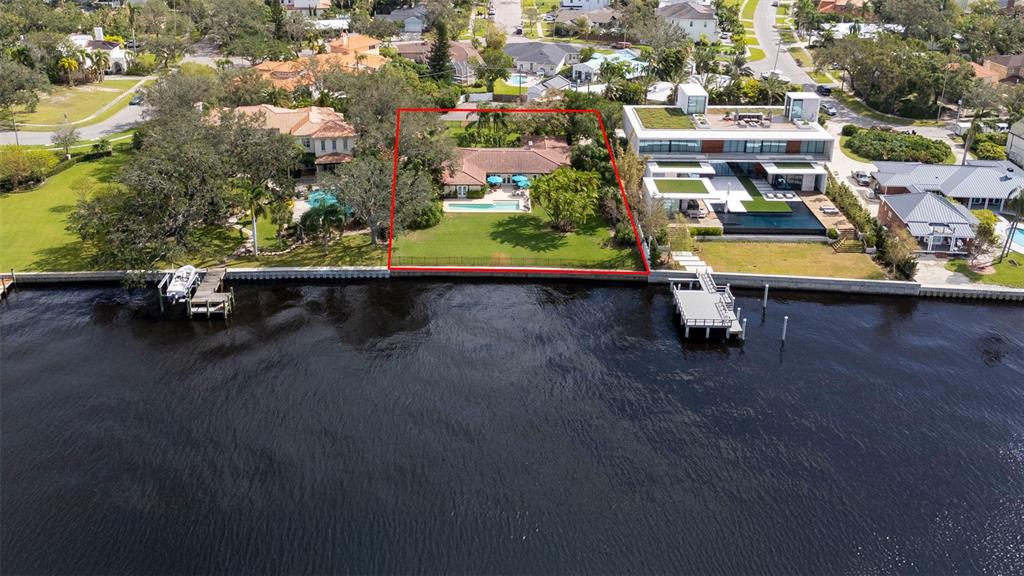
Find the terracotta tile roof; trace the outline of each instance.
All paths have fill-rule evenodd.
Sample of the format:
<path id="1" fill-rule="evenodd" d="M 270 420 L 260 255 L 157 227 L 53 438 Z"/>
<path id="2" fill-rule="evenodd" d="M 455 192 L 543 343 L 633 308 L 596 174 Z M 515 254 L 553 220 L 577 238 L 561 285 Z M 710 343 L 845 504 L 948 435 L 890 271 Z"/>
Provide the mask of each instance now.
<path id="1" fill-rule="evenodd" d="M 564 165 L 569 163 L 569 147 L 564 144 L 560 147 L 552 146 L 539 149 L 535 147 L 531 149 L 521 148 L 461 148 L 457 149 L 458 157 L 451 173 L 445 173 L 444 184 L 451 185 L 486 185 L 487 174 L 547 174 Z"/>
<path id="2" fill-rule="evenodd" d="M 289 109 L 265 104 L 252 106 L 242 106 L 234 109 L 235 113 L 258 116 L 262 115 L 264 127 L 299 137 L 332 138 L 356 136 L 356 130 L 346 122 L 341 114 L 330 108 L 322 107 L 309 107 L 297 109 Z"/>
<path id="3" fill-rule="evenodd" d="M 312 84 L 312 79 L 308 77 L 307 69 L 311 63 L 315 62 L 323 68 L 335 66 L 347 72 L 366 71 L 375 71 L 391 61 L 387 58 L 371 52 L 322 53 L 295 61 L 267 61 L 253 67 L 263 78 L 269 81 L 277 88 L 283 88 L 290 91 L 299 86 Z"/>
<path id="4" fill-rule="evenodd" d="M 330 153 L 317 157 L 313 163 L 319 165 L 345 163 L 350 162 L 353 158 L 351 155 L 342 153 Z"/>
<path id="5" fill-rule="evenodd" d="M 362 52 L 369 52 L 378 50 L 381 41 L 372 37 L 360 34 L 345 34 L 328 44 L 331 53 Z"/>

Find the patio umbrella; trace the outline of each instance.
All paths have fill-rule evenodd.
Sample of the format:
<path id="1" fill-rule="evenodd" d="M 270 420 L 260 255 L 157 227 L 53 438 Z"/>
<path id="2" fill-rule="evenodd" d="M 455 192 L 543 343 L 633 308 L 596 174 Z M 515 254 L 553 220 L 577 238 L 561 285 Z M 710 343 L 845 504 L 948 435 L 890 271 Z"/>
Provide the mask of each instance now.
<path id="1" fill-rule="evenodd" d="M 526 176 L 521 175 L 517 175 L 510 178 L 515 182 L 519 183 L 518 182 L 527 180 Z"/>
<path id="2" fill-rule="evenodd" d="M 486 179 L 489 184 L 493 185 L 497 185 L 501 184 L 502 180 L 502 178 L 497 176 L 490 176 Z"/>
<path id="3" fill-rule="evenodd" d="M 520 180 L 517 180 L 516 183 L 520 188 L 529 188 L 530 184 L 531 184 L 529 180 L 529 179 L 525 178 L 525 177 Z"/>

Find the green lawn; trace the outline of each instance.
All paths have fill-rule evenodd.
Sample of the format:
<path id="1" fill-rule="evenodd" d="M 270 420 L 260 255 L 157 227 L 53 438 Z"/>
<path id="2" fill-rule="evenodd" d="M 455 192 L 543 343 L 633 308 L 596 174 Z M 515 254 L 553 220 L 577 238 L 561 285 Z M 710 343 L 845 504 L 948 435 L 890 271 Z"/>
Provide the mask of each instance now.
<path id="1" fill-rule="evenodd" d="M 748 46 L 749 58 L 751 62 L 763 60 L 766 56 L 764 50 L 758 47 L 754 47 Z"/>
<path id="2" fill-rule="evenodd" d="M 900 125 L 929 126 L 941 126 L 943 122 L 934 120 L 905 118 L 882 113 L 871 108 L 858 98 L 839 90 L 833 90 L 832 96 L 856 113 L 856 114 L 869 117 L 879 122 Z"/>
<path id="3" fill-rule="evenodd" d="M 861 156 L 857 154 L 848 148 L 847 143 L 850 137 L 848 136 L 840 136 L 840 146 L 842 153 L 851 159 L 859 162 L 868 163 L 872 163 L 872 160 Z"/>
<path id="4" fill-rule="evenodd" d="M 34 190 L 0 195 L 0 270 L 66 271 L 87 269 L 85 262 L 89 255 L 82 242 L 66 230 L 67 216 L 73 209 L 81 193 L 110 182 L 128 156 L 116 155 L 101 160 L 80 163 L 50 178 L 40 187 Z"/>
<path id="5" fill-rule="evenodd" d="M 806 162 L 774 162 L 777 167 L 792 169 L 813 169 L 813 164 Z"/>
<path id="6" fill-rule="evenodd" d="M 742 202 L 743 206 L 750 212 L 793 212 L 788 202 L 767 200 L 763 197 L 749 178 L 740 176 L 739 178 L 745 189 L 751 195 L 752 200 Z"/>
<path id="7" fill-rule="evenodd" d="M 43 94 L 34 112 L 18 112 L 18 123 L 54 125 L 62 123 L 66 114 L 69 122 L 77 122 L 87 117 L 112 101 L 137 83 L 141 79 L 121 79 L 113 80 L 107 79 L 102 82 L 73 87 L 55 87 L 50 94 Z M 113 108 L 120 109 L 128 105 L 129 98 L 125 98 Z M 108 111 L 111 115 L 117 110 Z"/>
<path id="8" fill-rule="evenodd" d="M 705 194 L 709 193 L 708 189 L 703 181 L 699 179 L 655 179 L 654 182 L 659 192 L 666 193 L 682 193 Z"/>
<path id="9" fill-rule="evenodd" d="M 658 167 L 663 168 L 690 169 L 697 169 L 701 166 L 699 162 L 683 162 L 661 161 L 657 161 Z"/>
<path id="10" fill-rule="evenodd" d="M 635 108 L 636 113 L 643 127 L 647 129 L 694 129 L 694 124 L 690 116 L 678 108 L 670 107 L 653 107 L 649 108 Z"/>
<path id="11" fill-rule="evenodd" d="M 387 254 L 386 243 L 374 247 L 371 243 L 368 234 L 345 235 L 342 240 L 331 243 L 325 250 L 321 244 L 306 244 L 285 254 L 274 256 L 246 257 L 231 261 L 229 266 L 246 267 L 298 267 L 321 266 L 385 266 L 387 262 Z"/>
<path id="12" fill-rule="evenodd" d="M 635 247 L 611 246 L 611 232 L 600 217 L 595 217 L 575 232 L 563 235 L 551 230 L 546 212 L 535 203 L 531 213 L 509 213 L 475 214 L 446 213 L 441 223 L 434 227 L 401 235 L 394 240 L 393 265 L 510 266 L 627 269 L 635 270 L 641 267 Z"/>
<path id="13" fill-rule="evenodd" d="M 780 274 L 804 276 L 820 276 L 859 279 L 885 279 L 884 273 L 867 254 L 837 253 L 828 245 L 823 243 L 809 243 L 696 241 L 694 251 L 716 271 L 765 274 Z"/>
<path id="14" fill-rule="evenodd" d="M 517 96 L 522 94 L 524 95 L 528 92 L 528 87 L 508 84 L 503 80 L 498 79 L 495 83 L 494 88 L 494 94 L 502 95 Z"/>
<path id="15" fill-rule="evenodd" d="M 817 83 L 822 84 L 831 84 L 835 82 L 834 78 L 824 71 L 808 70 L 808 75 L 812 77 Z"/>
<path id="16" fill-rule="evenodd" d="M 963 274 L 973 282 L 1019 288 L 1024 288 L 1024 256 L 1012 252 L 1001 263 L 994 265 L 995 272 L 991 274 L 979 274 L 971 270 L 966 261 L 961 259 L 953 260 L 946 263 L 945 267 L 949 270 Z"/>
<path id="17" fill-rule="evenodd" d="M 786 3 L 780 3 L 777 7 L 776 13 L 780 16 L 784 16 L 789 14 L 789 10 L 791 5 Z"/>
<path id="18" fill-rule="evenodd" d="M 743 6 L 741 10 L 740 19 L 753 20 L 754 16 L 759 0 L 747 0 Z"/>

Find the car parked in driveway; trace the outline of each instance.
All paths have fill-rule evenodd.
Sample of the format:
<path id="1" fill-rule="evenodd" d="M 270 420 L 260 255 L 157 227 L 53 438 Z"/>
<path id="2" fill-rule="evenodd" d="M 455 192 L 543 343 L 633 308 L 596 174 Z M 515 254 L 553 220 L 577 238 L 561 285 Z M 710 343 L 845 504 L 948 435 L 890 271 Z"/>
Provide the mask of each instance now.
<path id="1" fill-rule="evenodd" d="M 839 112 L 835 104 L 831 102 L 821 102 L 820 107 L 821 111 L 830 116 L 834 116 Z"/>
<path id="2" fill-rule="evenodd" d="M 857 170 L 859 171 L 854 171 L 852 175 L 854 180 L 858 185 L 863 186 L 869 186 L 871 182 L 871 178 L 870 174 L 862 170 Z"/>

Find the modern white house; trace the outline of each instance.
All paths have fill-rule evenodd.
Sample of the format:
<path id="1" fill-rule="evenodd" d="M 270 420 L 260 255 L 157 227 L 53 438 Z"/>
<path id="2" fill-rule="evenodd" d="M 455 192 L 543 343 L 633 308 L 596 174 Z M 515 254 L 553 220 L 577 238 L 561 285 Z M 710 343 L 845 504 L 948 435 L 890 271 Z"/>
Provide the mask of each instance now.
<path id="1" fill-rule="evenodd" d="M 609 0 L 561 0 L 560 5 L 561 8 L 569 10 L 583 10 L 588 11 L 606 7 L 610 4 Z"/>
<path id="2" fill-rule="evenodd" d="M 122 74 L 127 71 L 129 64 L 129 57 L 127 51 L 117 42 L 106 41 L 102 27 L 95 27 L 92 35 L 84 34 L 72 34 L 67 38 L 79 49 L 84 49 L 91 52 L 97 50 L 108 53 L 109 66 L 103 73 L 112 74 Z M 86 57 L 85 68 L 92 68 L 93 64 L 91 59 Z"/>
<path id="3" fill-rule="evenodd" d="M 1006 151 L 1007 159 L 1020 168 L 1024 168 L 1024 118 L 1010 126 L 1006 146 Z"/>
<path id="4" fill-rule="evenodd" d="M 627 68 L 626 78 L 631 79 L 642 75 L 648 63 L 638 60 L 639 52 L 627 49 L 623 49 L 610 54 L 595 53 L 588 61 L 573 65 L 572 70 L 572 80 L 578 83 L 592 83 L 600 81 L 600 68 L 606 62 L 620 62 L 625 64 Z"/>
<path id="5" fill-rule="evenodd" d="M 714 9 L 711 5 L 693 1 L 684 1 L 659 7 L 656 11 L 657 18 L 662 19 L 674 25 L 694 41 L 698 41 L 703 37 L 710 41 L 716 41 L 719 35 L 718 20 Z"/>

